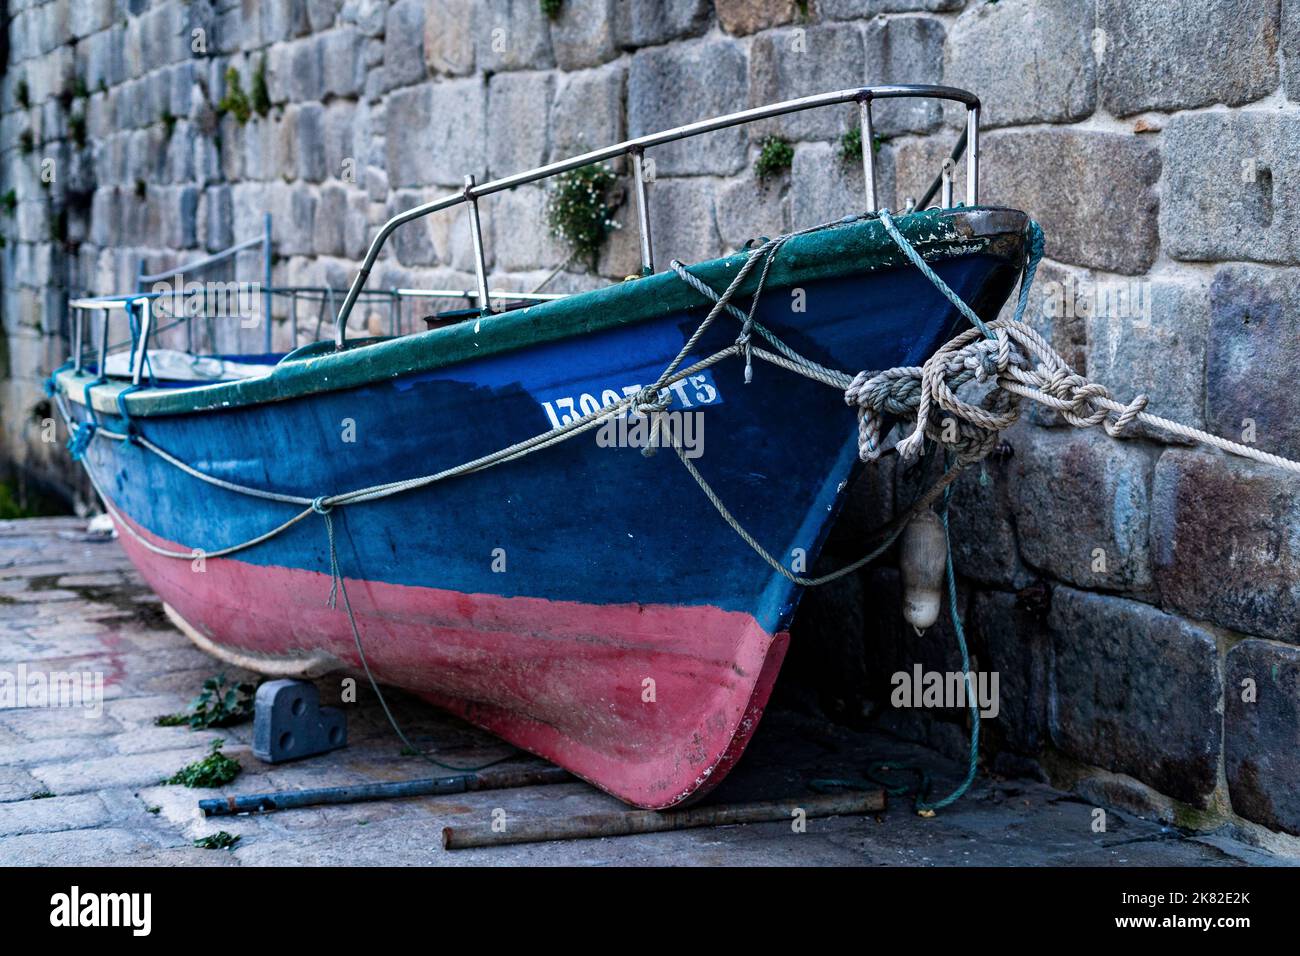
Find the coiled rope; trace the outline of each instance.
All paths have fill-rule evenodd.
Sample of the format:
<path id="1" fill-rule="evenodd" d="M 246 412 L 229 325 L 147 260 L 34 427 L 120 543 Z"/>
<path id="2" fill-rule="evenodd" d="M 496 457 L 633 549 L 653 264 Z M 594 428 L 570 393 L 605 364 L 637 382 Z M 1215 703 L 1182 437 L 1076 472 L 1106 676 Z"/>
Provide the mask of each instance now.
<path id="1" fill-rule="evenodd" d="M 1042 232 L 1035 222 L 1030 224 L 1030 255 L 1021 284 L 1020 295 L 1014 317 L 984 323 L 943 281 L 898 231 L 886 209 L 879 215 L 892 239 L 937 288 L 973 325 L 937 350 L 923 366 L 896 368 L 877 373 L 859 372 L 845 390 L 845 403 L 858 408 L 860 457 L 866 462 L 879 458 L 884 422 L 891 417 L 913 422 L 913 431 L 895 446 L 904 461 L 915 461 L 927 437 L 953 450 L 965 464 L 981 459 L 994 448 L 999 433 L 1018 420 L 1023 399 L 1027 398 L 1056 411 L 1070 424 L 1083 429 L 1101 424 L 1110 436 L 1118 438 L 1136 421 L 1202 445 L 1300 474 L 1300 463 L 1145 411 L 1149 397 L 1140 394 L 1126 405 L 1112 398 L 1107 388 L 1076 373 L 1037 331 L 1023 321 L 1028 292 L 1042 252 Z M 956 389 L 972 380 L 996 386 L 978 406 L 958 398 Z M 958 428 L 956 436 L 933 421 L 935 406 L 949 415 Z"/>

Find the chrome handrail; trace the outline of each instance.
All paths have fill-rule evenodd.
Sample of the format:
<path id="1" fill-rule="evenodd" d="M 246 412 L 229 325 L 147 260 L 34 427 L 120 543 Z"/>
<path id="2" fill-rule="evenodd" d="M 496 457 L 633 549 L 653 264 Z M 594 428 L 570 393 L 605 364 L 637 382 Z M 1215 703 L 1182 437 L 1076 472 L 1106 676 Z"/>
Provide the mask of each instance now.
<path id="1" fill-rule="evenodd" d="M 974 94 L 952 87 L 929 85 L 886 85 L 840 90 L 749 109 L 638 137 L 482 184 L 469 174 L 461 191 L 414 207 L 389 219 L 376 234 L 335 318 L 335 348 L 345 347 L 347 321 L 363 293 L 368 301 L 390 301 L 390 320 L 396 333 L 403 323 L 401 305 L 403 299 L 458 298 L 476 302 L 482 315 L 493 315 L 492 298 L 540 303 L 566 297 L 562 294 L 489 290 L 477 199 L 625 155 L 630 156 L 635 190 L 642 275 L 653 274 L 649 213 L 644 160 L 648 148 L 765 119 L 837 104 L 858 102 L 862 136 L 862 156 L 867 213 L 878 210 L 871 106 L 874 99 L 927 98 L 955 101 L 966 106 L 966 123 L 944 166 L 918 204 L 924 208 L 938 192 L 945 207 L 951 206 L 955 162 L 966 155 L 966 205 L 977 205 L 979 164 L 978 129 L 980 101 Z M 388 237 L 402 224 L 466 203 L 474 252 L 477 289 L 390 289 L 362 290 Z M 114 309 L 140 309 L 139 334 L 133 327 L 130 344 L 132 384 L 140 385 L 147 357 L 149 335 L 174 326 L 176 322 L 153 330 L 153 300 L 170 293 L 138 291 L 134 293 L 71 299 L 68 307 L 75 309 L 73 365 L 80 373 L 86 332 L 85 309 L 101 312 L 99 371 L 102 376 L 109 348 L 109 316 Z M 339 290 L 325 287 L 276 287 L 271 284 L 270 215 L 264 216 L 264 233 L 205 257 L 153 275 L 145 275 L 142 262 L 137 273 L 137 285 L 158 281 L 229 259 L 241 251 L 262 245 L 265 279 L 262 291 L 266 343 L 271 325 L 271 302 L 273 295 L 290 295 L 294 342 L 297 346 L 297 298 L 316 295 L 324 311 Z"/>
<path id="2" fill-rule="evenodd" d="M 100 312 L 98 356 L 97 369 L 103 370 L 108 355 L 125 348 L 131 352 L 130 375 L 133 384 L 141 384 L 149 347 L 148 338 L 185 323 L 188 330 L 196 318 L 211 317 L 211 313 L 177 315 L 157 307 L 158 300 L 169 298 L 174 292 L 140 292 L 72 298 L 67 305 L 73 312 L 73 336 L 71 357 L 74 372 L 83 372 L 87 337 L 94 334 L 85 312 Z M 478 301 L 481 293 L 474 289 L 433 289 L 394 288 L 363 291 L 358 301 L 378 304 L 389 303 L 392 334 L 400 334 L 401 302 L 434 299 L 463 299 L 470 303 Z M 278 295 L 291 298 L 290 318 L 295 348 L 298 340 L 297 308 L 299 300 L 327 304 L 332 315 L 335 297 L 343 295 L 345 290 L 322 286 L 263 287 L 259 291 L 266 302 Z M 129 338 L 109 344 L 109 315 L 116 310 L 126 313 L 136 309 L 140 314 L 139 332 L 133 328 Z M 495 288 L 489 292 L 495 299 L 537 303 L 567 298 L 568 293 L 546 293 Z M 241 243 L 231 249 L 247 249 L 251 243 Z M 170 275 L 179 275 L 185 270 L 178 266 Z M 192 330 L 187 351 L 193 352 Z"/>
<path id="3" fill-rule="evenodd" d="M 197 271 L 234 257 L 241 251 L 260 246 L 262 251 L 263 289 L 269 289 L 272 284 L 272 217 L 269 212 L 263 214 L 263 230 L 262 234 L 231 246 L 198 260 L 193 260 L 151 275 L 144 273 L 144 259 L 140 260 L 137 268 L 136 291 L 143 292 L 146 285 L 181 275 L 187 271 Z M 269 292 L 263 291 L 263 309 L 265 317 L 263 332 L 264 349 L 270 352 L 272 339 L 271 320 L 271 304 Z"/>
<path id="4" fill-rule="evenodd" d="M 477 202 L 479 198 L 625 155 L 632 157 L 640 234 L 641 268 L 643 276 L 653 273 L 647 196 L 641 158 L 647 148 L 768 118 L 852 101 L 859 103 L 867 212 L 876 212 L 876 186 L 871 109 L 873 100 L 912 97 L 942 99 L 962 103 L 967 108 L 966 127 L 952 158 L 958 159 L 964 146 L 967 160 L 966 202 L 971 207 L 978 203 L 978 122 L 980 103 L 976 95 L 953 87 L 930 85 L 884 85 L 849 89 L 805 97 L 741 111 L 632 139 L 479 185 L 468 175 L 462 191 L 416 206 L 389 219 L 376 234 L 336 319 L 336 349 L 344 347 L 347 319 L 388 237 L 400 226 L 426 215 L 468 203 L 481 313 L 492 314 Z"/>

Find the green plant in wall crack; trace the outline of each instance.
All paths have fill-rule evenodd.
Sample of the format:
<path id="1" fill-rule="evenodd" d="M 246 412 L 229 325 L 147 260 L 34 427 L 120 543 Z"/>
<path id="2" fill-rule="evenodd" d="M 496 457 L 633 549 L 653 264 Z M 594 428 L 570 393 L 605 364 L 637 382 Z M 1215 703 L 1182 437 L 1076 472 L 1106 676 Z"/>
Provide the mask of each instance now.
<path id="1" fill-rule="evenodd" d="M 18 203 L 18 198 L 15 190 L 11 188 L 0 197 L 0 207 L 6 215 L 12 215 L 16 210 Z"/>
<path id="2" fill-rule="evenodd" d="M 21 108 L 26 109 L 31 105 L 30 94 L 30 88 L 25 78 L 18 80 L 15 90 L 16 101 Z"/>
<path id="3" fill-rule="evenodd" d="M 762 143 L 758 157 L 754 165 L 754 169 L 760 180 L 765 180 L 771 176 L 777 175 L 791 167 L 794 156 L 793 146 L 787 141 L 775 136 L 769 136 Z"/>
<path id="4" fill-rule="evenodd" d="M 0 520 L 9 520 L 36 517 L 36 513 L 23 500 L 22 494 L 11 484 L 0 482 Z M 6 340 L 0 336 L 0 367 L 4 367 L 4 362 L 6 358 L 5 348 Z M 31 799 L 40 799 L 44 796 L 53 797 L 53 793 L 46 791 L 41 791 L 32 795 Z"/>
<path id="5" fill-rule="evenodd" d="M 242 81 L 238 70 L 234 67 L 229 67 L 226 72 L 225 77 L 226 90 L 224 95 L 217 105 L 218 112 L 223 114 L 228 113 L 234 116 L 239 125 L 245 125 L 251 117 L 253 110 L 248 94 L 243 90 Z"/>
<path id="6" fill-rule="evenodd" d="M 857 162 L 861 160 L 862 152 L 862 131 L 860 126 L 853 126 L 844 133 L 840 140 L 840 157 L 845 162 Z M 873 154 L 879 154 L 882 147 L 883 141 L 882 136 L 874 135 L 872 143 Z"/>
<path id="7" fill-rule="evenodd" d="M 270 112 L 271 104 L 266 79 L 266 68 L 265 57 L 259 63 L 252 76 L 250 94 L 250 105 L 257 114 L 264 117 Z"/>
<path id="8" fill-rule="evenodd" d="M 69 136 L 77 147 L 85 147 L 87 140 L 87 133 L 86 118 L 84 113 L 74 113 L 69 116 L 68 124 Z"/>
<path id="9" fill-rule="evenodd" d="M 19 145 L 20 151 L 24 154 L 30 154 L 34 149 L 35 144 L 34 140 L 34 136 L 31 130 L 23 130 L 19 137 Z"/>
<path id="10" fill-rule="evenodd" d="M 575 258 L 585 261 L 594 269 L 597 257 L 610 231 L 619 227 L 612 217 L 617 204 L 611 195 L 617 177 L 608 166 L 600 163 L 581 167 L 562 174 L 555 178 L 548 200 L 546 213 L 551 234 L 568 243 Z"/>
<path id="11" fill-rule="evenodd" d="M 563 0 L 539 0 L 540 9 L 548 19 L 556 19 L 560 14 L 563 4 Z"/>

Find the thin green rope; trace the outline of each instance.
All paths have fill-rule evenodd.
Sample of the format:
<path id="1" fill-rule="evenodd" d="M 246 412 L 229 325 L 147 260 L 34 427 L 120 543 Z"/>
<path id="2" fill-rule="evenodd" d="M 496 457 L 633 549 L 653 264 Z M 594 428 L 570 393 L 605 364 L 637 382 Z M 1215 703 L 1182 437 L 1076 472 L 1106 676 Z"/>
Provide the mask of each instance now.
<path id="1" fill-rule="evenodd" d="M 961 656 L 961 663 L 971 721 L 971 729 L 967 773 L 959 785 L 945 797 L 933 802 L 928 800 L 929 778 L 920 768 L 907 765 L 894 766 L 886 762 L 874 765 L 867 775 L 874 779 L 872 771 L 905 770 L 920 774 L 916 795 L 915 807 L 918 812 L 932 812 L 950 806 L 967 793 L 977 774 L 980 727 L 979 705 L 972 682 L 969 651 L 958 605 L 956 578 L 951 545 L 949 510 L 953 486 L 945 487 L 940 515 L 944 532 L 946 555 L 946 574 L 951 619 Z M 938 276 L 898 232 L 887 210 L 882 210 L 880 218 L 887 232 L 918 269 L 978 328 L 988 337 L 993 337 L 983 322 Z M 1021 320 L 1028 304 L 1028 297 L 1044 252 L 1044 234 L 1037 221 L 1029 220 L 1028 227 L 1029 250 L 1021 277 L 1015 319 Z M 907 787 L 891 787 L 877 780 L 895 795 L 907 792 Z M 947 458 L 947 468 L 953 467 L 950 454 Z"/>
<path id="2" fill-rule="evenodd" d="M 904 238 L 897 228 L 888 209 L 881 209 L 878 215 L 881 222 L 890 238 L 909 260 L 954 307 L 964 317 L 987 338 L 992 339 L 995 337 L 986 324 L 962 298 L 958 296 L 924 259 L 911 243 Z"/>
<path id="3" fill-rule="evenodd" d="M 931 784 L 930 774 L 926 769 L 918 765 L 885 760 L 872 763 L 862 778 L 823 778 L 811 780 L 809 785 L 815 792 L 824 793 L 838 789 L 863 790 L 879 787 L 892 796 L 904 796 L 910 793 L 915 794 L 918 803 L 929 791 Z M 911 773 L 916 778 L 914 783 L 896 783 L 882 775 L 894 772 Z"/>
<path id="4" fill-rule="evenodd" d="M 970 668 L 970 658 L 962 620 L 958 607 L 955 569 L 952 554 L 949 526 L 949 507 L 953 487 L 950 483 L 944 490 L 940 515 L 944 530 L 946 554 L 946 576 L 950 613 L 961 656 L 961 663 L 971 717 L 971 732 L 966 775 L 959 785 L 945 797 L 932 802 L 928 799 L 932 781 L 928 771 L 917 764 L 887 760 L 872 762 L 862 778 L 818 778 L 810 781 L 809 785 L 815 792 L 825 792 L 837 789 L 864 790 L 879 786 L 892 796 L 914 795 L 914 808 L 918 813 L 927 814 L 950 806 L 967 793 L 977 774 L 980 727 L 979 704 L 974 692 Z M 897 783 L 884 775 L 891 773 L 910 773 L 916 778 L 913 783 Z M 949 471 L 955 466 L 952 457 L 948 456 L 945 470 Z"/>
<path id="5" fill-rule="evenodd" d="M 940 514 L 944 531 L 946 554 L 946 572 L 951 619 L 961 655 L 961 664 L 965 682 L 967 701 L 971 716 L 971 733 L 966 777 L 949 795 L 935 802 L 924 800 L 924 794 L 918 794 L 916 805 L 917 811 L 932 811 L 945 808 L 961 798 L 968 790 L 977 775 L 980 726 L 979 704 L 974 692 L 970 668 L 970 658 L 962 620 L 958 609 L 956 580 L 949 529 L 949 506 L 953 487 L 949 485 L 945 490 Z M 948 467 L 952 467 L 950 457 Z"/>

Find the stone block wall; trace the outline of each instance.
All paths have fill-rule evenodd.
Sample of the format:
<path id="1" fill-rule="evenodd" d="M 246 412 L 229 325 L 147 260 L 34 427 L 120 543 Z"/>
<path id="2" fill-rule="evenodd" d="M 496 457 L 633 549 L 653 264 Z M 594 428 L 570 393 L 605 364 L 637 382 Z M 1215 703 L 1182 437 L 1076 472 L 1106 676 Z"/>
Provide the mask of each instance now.
<path id="1" fill-rule="evenodd" d="M 495 177 L 626 137 L 763 102 L 872 82 L 947 83 L 983 97 L 983 201 L 1024 208 L 1044 225 L 1048 252 L 1031 304 L 1032 318 L 1073 365 L 1123 395 L 1149 393 L 1152 410 L 1290 456 L 1300 456 L 1297 398 L 1300 286 L 1300 0 L 563 0 L 552 19 L 537 0 L 7 0 L 8 45 L 0 91 L 0 308 L 0 456 L 28 479 L 80 493 L 62 448 L 40 440 L 47 409 L 39 381 L 66 356 L 68 295 L 130 288 L 139 260 L 158 270 L 258 233 L 264 210 L 274 215 L 276 284 L 346 286 L 378 225 L 395 212 L 459 187 L 465 173 Z M 952 516 L 962 604 L 979 668 L 1000 672 L 1002 708 L 984 736 L 988 769 L 1045 774 L 1087 796 L 1203 828 L 1227 823 L 1258 834 L 1300 834 L 1300 485 L 1290 476 L 1136 433 L 1123 441 L 1071 429 L 1037 410 L 1008 433 L 1003 451 L 957 487 Z M 840 138 L 856 121 L 849 106 L 656 149 L 650 197 L 656 261 L 700 259 L 860 209 L 861 164 L 841 157 Z M 947 623 L 918 638 L 900 621 L 897 572 L 882 566 L 809 595 L 801 612 L 786 691 L 844 720 L 872 719 L 960 754 L 963 712 L 906 713 L 889 707 L 889 675 L 917 663 L 952 670 L 957 652 Z M 961 117 L 931 103 L 888 103 L 877 109 L 881 201 L 896 209 L 925 188 Z M 492 285 L 531 288 L 568 254 L 546 231 L 544 190 L 531 186 L 483 202 Z M 464 217 L 447 214 L 401 229 L 370 280 L 377 286 L 471 287 L 472 256 Z M 863 475 L 825 558 L 853 557 L 856 537 L 909 500 L 921 477 L 885 468 Z M 571 263 L 551 288 L 588 289 L 637 271 L 637 241 L 628 203 L 593 272 Z M 768 134 L 794 144 L 792 168 L 760 180 L 753 164 Z M 220 107 L 233 69 L 245 93 L 264 83 L 265 99 L 245 123 Z M 276 315 L 275 342 L 288 344 L 288 321 Z"/>

